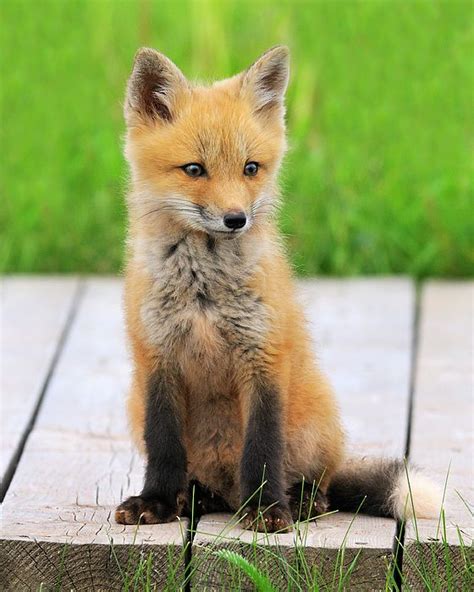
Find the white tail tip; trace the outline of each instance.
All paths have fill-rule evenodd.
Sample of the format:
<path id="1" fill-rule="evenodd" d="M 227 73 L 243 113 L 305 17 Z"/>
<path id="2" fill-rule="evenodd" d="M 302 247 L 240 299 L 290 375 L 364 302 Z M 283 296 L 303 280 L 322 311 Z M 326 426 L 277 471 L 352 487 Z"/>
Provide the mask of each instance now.
<path id="1" fill-rule="evenodd" d="M 425 518 L 437 518 L 441 513 L 443 498 L 443 491 L 425 475 L 420 471 L 411 467 L 408 472 L 404 471 L 400 475 L 389 500 L 394 514 L 398 519 Z"/>

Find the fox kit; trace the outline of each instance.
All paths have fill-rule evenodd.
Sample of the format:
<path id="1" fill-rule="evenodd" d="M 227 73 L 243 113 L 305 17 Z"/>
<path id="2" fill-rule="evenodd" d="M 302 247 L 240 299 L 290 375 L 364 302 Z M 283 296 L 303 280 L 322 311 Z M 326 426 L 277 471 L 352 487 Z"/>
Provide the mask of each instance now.
<path id="1" fill-rule="evenodd" d="M 294 281 L 275 222 L 278 198 L 277 174 L 285 149 L 284 96 L 289 76 L 288 48 L 275 46 L 242 73 L 209 86 L 192 85 L 169 59 L 152 49 L 142 49 L 137 54 L 127 90 L 125 108 L 127 131 L 125 154 L 131 169 L 131 188 L 128 198 L 129 224 L 125 295 L 127 326 L 134 367 L 128 410 L 132 434 L 147 463 L 144 487 L 140 495 L 128 498 L 116 509 L 116 521 L 125 524 L 169 522 L 190 512 L 192 487 L 196 513 L 240 509 L 243 527 L 269 531 L 287 530 L 296 518 L 308 519 L 330 508 L 397 517 L 405 515 L 408 490 L 403 461 L 346 460 L 343 431 L 333 391 L 315 363 L 302 313 L 296 301 Z M 437 497 L 421 475 L 413 470 L 411 480 L 415 511 L 422 516 L 436 511 Z"/>

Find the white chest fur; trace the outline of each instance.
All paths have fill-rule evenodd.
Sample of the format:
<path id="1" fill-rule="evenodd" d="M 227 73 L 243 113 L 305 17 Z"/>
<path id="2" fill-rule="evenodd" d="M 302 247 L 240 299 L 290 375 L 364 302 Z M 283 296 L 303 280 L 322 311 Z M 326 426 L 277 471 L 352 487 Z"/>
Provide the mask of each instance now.
<path id="1" fill-rule="evenodd" d="M 149 249 L 147 255 L 148 267 L 154 279 L 150 296 L 142 305 L 141 315 L 150 343 L 159 348 L 163 356 L 171 361 L 179 361 L 181 369 L 190 381 L 203 371 L 217 379 L 223 372 L 228 373 L 231 359 L 236 355 L 240 358 L 247 356 L 251 358 L 255 357 L 262 346 L 267 331 L 268 312 L 256 292 L 249 287 L 249 281 L 258 264 L 256 258 L 246 256 L 238 240 L 215 241 L 204 236 L 188 235 L 175 243 Z"/>

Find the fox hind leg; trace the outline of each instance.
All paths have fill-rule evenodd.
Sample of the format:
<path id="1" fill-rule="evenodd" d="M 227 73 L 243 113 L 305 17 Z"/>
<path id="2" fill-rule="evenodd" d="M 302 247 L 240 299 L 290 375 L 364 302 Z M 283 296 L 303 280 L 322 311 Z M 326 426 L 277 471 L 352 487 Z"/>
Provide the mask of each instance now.
<path id="1" fill-rule="evenodd" d="M 326 513 L 329 508 L 329 504 L 327 496 L 317 486 L 316 482 L 311 483 L 303 481 L 295 484 L 289 489 L 289 501 L 290 509 L 294 521 L 302 521 L 311 520 L 322 514 Z"/>

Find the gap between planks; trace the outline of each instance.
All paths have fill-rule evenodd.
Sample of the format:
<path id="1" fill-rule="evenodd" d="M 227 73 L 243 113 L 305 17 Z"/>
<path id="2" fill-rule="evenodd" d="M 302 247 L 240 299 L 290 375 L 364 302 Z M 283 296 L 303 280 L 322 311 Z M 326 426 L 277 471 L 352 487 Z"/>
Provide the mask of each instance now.
<path id="1" fill-rule="evenodd" d="M 405 548 L 403 566 L 411 589 L 420 591 L 429 588 L 433 562 L 437 565 L 436 584 L 443 589 L 465 589 L 467 572 L 466 560 L 471 552 L 474 533 L 473 509 L 474 505 L 473 470 L 474 442 L 473 419 L 474 415 L 473 388 L 473 325 L 474 283 L 431 281 L 424 284 L 421 294 L 419 346 L 417 350 L 410 447 L 410 460 L 419 466 L 427 468 L 429 475 L 442 487 L 446 484 L 445 499 L 445 529 L 441 519 L 421 520 L 407 525 L 404 544 Z M 463 554 L 458 536 L 462 536 L 467 552 L 467 558 Z"/>

